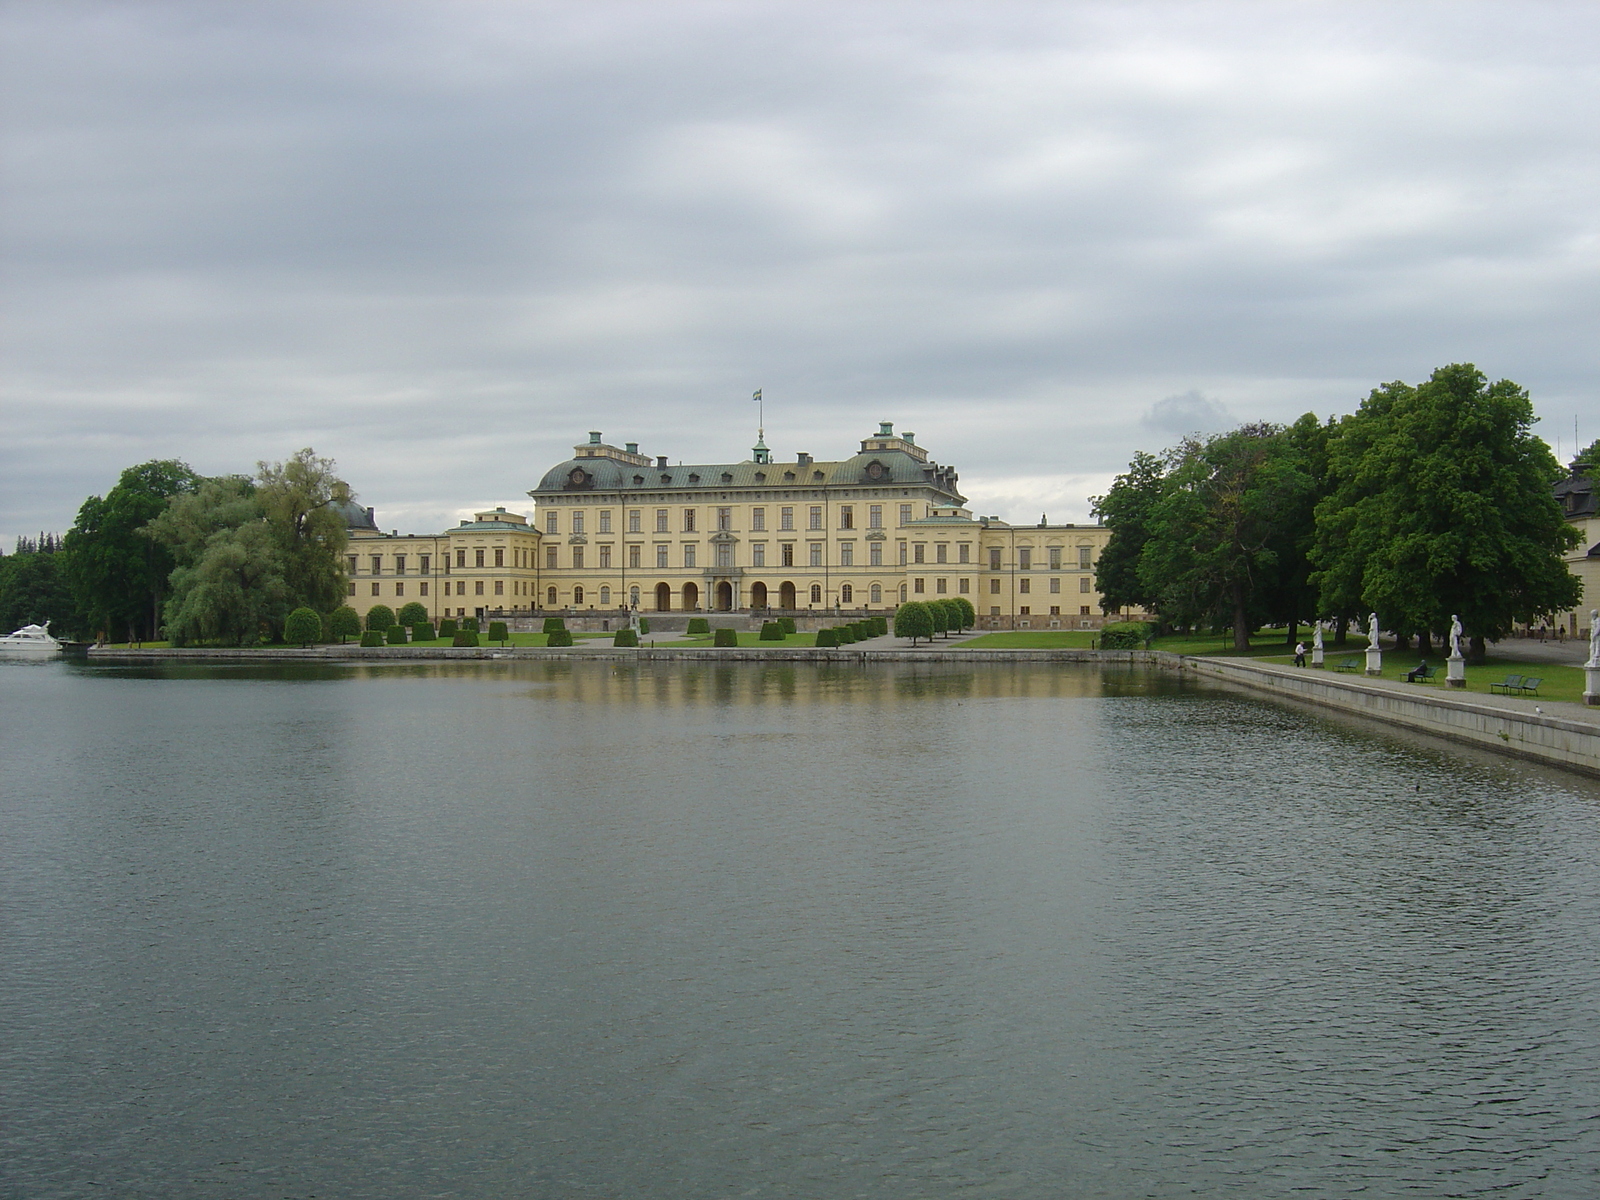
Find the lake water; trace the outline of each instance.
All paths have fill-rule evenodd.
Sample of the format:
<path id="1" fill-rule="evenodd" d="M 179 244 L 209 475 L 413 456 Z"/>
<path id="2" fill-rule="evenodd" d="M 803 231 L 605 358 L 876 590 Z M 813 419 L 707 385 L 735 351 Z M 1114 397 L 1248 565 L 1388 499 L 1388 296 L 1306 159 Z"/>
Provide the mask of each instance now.
<path id="1" fill-rule="evenodd" d="M 1600 784 L 1137 671 L 983 665 L 869 668 L 515 663 L 145 669 L 2 663 L 0 683 L 6 755 L 0 824 L 0 1194 L 18 1197 L 1212 1197 L 1592 1197 L 1600 1191 Z"/>

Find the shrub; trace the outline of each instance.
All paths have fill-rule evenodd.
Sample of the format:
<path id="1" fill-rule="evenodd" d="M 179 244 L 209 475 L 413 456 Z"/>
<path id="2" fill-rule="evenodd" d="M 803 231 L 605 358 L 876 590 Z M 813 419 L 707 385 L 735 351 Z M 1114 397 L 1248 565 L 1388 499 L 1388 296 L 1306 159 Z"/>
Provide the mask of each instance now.
<path id="1" fill-rule="evenodd" d="M 411 625 L 411 640 L 415 643 L 435 640 L 436 635 L 431 622 L 425 621 Z"/>
<path id="2" fill-rule="evenodd" d="M 918 638 L 931 639 L 933 632 L 933 622 L 927 606 L 921 602 L 912 601 L 900 605 L 895 612 L 894 629 L 895 636 L 911 638 L 913 645 Z"/>
<path id="3" fill-rule="evenodd" d="M 717 647 L 738 647 L 737 631 L 730 627 L 715 629 L 713 645 Z"/>
<path id="4" fill-rule="evenodd" d="M 574 643 L 573 634 L 564 628 L 550 632 L 547 636 L 547 646 L 554 647 L 571 647 Z"/>
<path id="5" fill-rule="evenodd" d="M 1151 625 L 1143 622 L 1119 622 L 1106 625 L 1101 632 L 1099 644 L 1102 649 L 1115 650 L 1141 649 L 1151 633 Z"/>
<path id="6" fill-rule="evenodd" d="M 304 647 L 319 639 L 323 631 L 322 617 L 312 609 L 305 607 L 300 607 L 291 612 L 286 620 L 284 630 L 284 640 L 288 643 L 299 643 Z"/>
<path id="7" fill-rule="evenodd" d="M 452 636 L 452 646 L 457 647 L 477 647 L 479 644 L 478 631 L 468 629 L 460 629 Z"/>
<path id="8" fill-rule="evenodd" d="M 490 624 L 488 635 L 488 640 L 497 641 L 503 644 L 510 639 L 506 623 L 502 621 L 495 621 Z"/>
<path id="9" fill-rule="evenodd" d="M 475 633 L 479 632 L 479 623 L 477 617 L 463 617 L 460 623 L 461 631 L 469 631 Z"/>
<path id="10" fill-rule="evenodd" d="M 439 639 L 453 638 L 458 629 L 457 623 L 454 619 L 446 617 L 441 620 L 438 627 L 438 635 Z"/>
<path id="11" fill-rule="evenodd" d="M 650 631 L 650 626 L 648 620 L 644 618 L 640 618 L 638 625 L 638 631 L 640 635 L 647 635 Z"/>
<path id="12" fill-rule="evenodd" d="M 836 626 L 833 632 L 839 645 L 848 645 L 858 640 L 853 633 L 849 624 Z"/>
<path id="13" fill-rule="evenodd" d="M 394 611 L 385 605 L 377 604 L 368 610 L 365 622 L 367 630 L 383 632 L 396 623 Z"/>
<path id="14" fill-rule="evenodd" d="M 380 647 L 385 645 L 384 636 L 382 633 L 376 630 L 369 630 L 361 633 L 360 644 L 363 647 Z"/>
<path id="15" fill-rule="evenodd" d="M 396 616 L 396 623 L 410 628 L 420 624 L 431 624 L 431 619 L 426 607 L 419 602 L 411 601 L 401 607 Z"/>
<path id="16" fill-rule="evenodd" d="M 394 625 L 385 631 L 386 642 L 390 645 L 405 645 L 408 641 L 407 631 L 404 626 Z"/>
<path id="17" fill-rule="evenodd" d="M 928 602 L 924 602 L 935 635 L 946 634 L 950 628 L 949 613 L 942 599 Z"/>
<path id="18" fill-rule="evenodd" d="M 766 621 L 762 625 L 758 640 L 765 641 L 784 641 L 784 635 L 779 623 L 775 621 Z"/>
<path id="19" fill-rule="evenodd" d="M 973 628 L 976 623 L 976 612 L 972 604 L 963 597 L 957 597 L 951 602 L 960 612 L 960 617 L 957 628 L 964 630 Z"/>
<path id="20" fill-rule="evenodd" d="M 829 628 L 819 629 L 816 635 L 815 645 L 819 648 L 830 648 L 839 646 L 839 641 L 835 630 Z"/>
<path id="21" fill-rule="evenodd" d="M 710 630 L 708 620 L 702 617 L 689 618 L 686 628 L 686 633 L 690 636 L 708 634 Z"/>
<path id="22" fill-rule="evenodd" d="M 629 626 L 616 631 L 613 641 L 614 647 L 638 647 L 639 643 L 636 632 Z"/>
<path id="23" fill-rule="evenodd" d="M 779 617 L 778 623 L 782 631 L 786 636 L 796 634 L 797 628 L 793 617 Z"/>
<path id="24" fill-rule="evenodd" d="M 869 626 L 869 622 L 865 620 L 860 620 L 851 624 L 851 629 L 857 641 L 865 640 L 873 635 L 872 629 Z"/>
<path id="25" fill-rule="evenodd" d="M 566 629 L 564 619 L 559 617 L 545 617 L 543 623 L 542 632 L 548 634 Z"/>

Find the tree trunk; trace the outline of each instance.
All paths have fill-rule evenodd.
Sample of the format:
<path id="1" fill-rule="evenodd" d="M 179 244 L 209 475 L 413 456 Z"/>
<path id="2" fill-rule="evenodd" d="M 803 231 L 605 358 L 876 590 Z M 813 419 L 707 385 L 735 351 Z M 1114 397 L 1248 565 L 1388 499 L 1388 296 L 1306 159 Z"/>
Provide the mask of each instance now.
<path id="1" fill-rule="evenodd" d="M 1432 653 L 1431 634 L 1425 630 L 1418 633 L 1417 638 L 1417 649 L 1420 656 L 1425 657 Z"/>
<path id="2" fill-rule="evenodd" d="M 1484 637 L 1474 634 L 1470 639 L 1467 660 L 1470 664 L 1480 666 L 1486 664 L 1486 643 Z"/>
<path id="3" fill-rule="evenodd" d="M 1398 632 L 1395 636 L 1395 643 L 1393 649 L 1396 651 L 1404 651 L 1409 649 L 1409 636 Z"/>
<path id="4" fill-rule="evenodd" d="M 1233 587 L 1233 649 L 1241 652 L 1249 650 L 1249 630 L 1248 615 L 1243 586 L 1236 583 Z"/>
<path id="5" fill-rule="evenodd" d="M 1285 645 L 1292 647 L 1298 642 L 1298 618 L 1292 616 L 1288 623 Z"/>

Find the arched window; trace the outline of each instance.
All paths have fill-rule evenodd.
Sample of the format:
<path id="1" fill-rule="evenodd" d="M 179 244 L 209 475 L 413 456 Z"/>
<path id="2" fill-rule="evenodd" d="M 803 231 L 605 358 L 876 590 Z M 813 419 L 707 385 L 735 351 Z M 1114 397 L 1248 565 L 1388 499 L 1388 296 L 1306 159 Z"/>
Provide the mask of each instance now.
<path id="1" fill-rule="evenodd" d="M 550 587 L 547 592 L 547 607 L 554 608 L 557 604 L 557 589 L 554 587 Z"/>
<path id="2" fill-rule="evenodd" d="M 907 585 L 903 583 L 899 586 L 899 599 L 901 603 L 905 603 L 907 599 Z"/>
<path id="3" fill-rule="evenodd" d="M 820 584 L 812 584 L 810 591 L 810 597 L 813 604 L 821 603 L 822 599 L 822 589 Z"/>
<path id="4" fill-rule="evenodd" d="M 640 588 L 636 586 L 630 588 L 629 597 L 630 605 L 635 608 L 639 606 L 641 594 Z"/>
<path id="5" fill-rule="evenodd" d="M 611 589 L 607 586 L 602 586 L 599 590 L 599 603 L 602 608 L 609 608 L 611 601 Z"/>
<path id="6" fill-rule="evenodd" d="M 882 603 L 882 590 L 881 586 L 877 584 L 872 584 L 870 590 L 870 603 L 874 605 L 878 605 Z"/>
<path id="7" fill-rule="evenodd" d="M 840 594 L 842 603 L 849 604 L 853 602 L 853 588 L 851 584 L 846 583 L 841 585 Z"/>
<path id="8" fill-rule="evenodd" d="M 573 602 L 575 606 L 581 606 L 584 601 L 584 591 L 583 586 L 579 585 L 574 587 Z"/>

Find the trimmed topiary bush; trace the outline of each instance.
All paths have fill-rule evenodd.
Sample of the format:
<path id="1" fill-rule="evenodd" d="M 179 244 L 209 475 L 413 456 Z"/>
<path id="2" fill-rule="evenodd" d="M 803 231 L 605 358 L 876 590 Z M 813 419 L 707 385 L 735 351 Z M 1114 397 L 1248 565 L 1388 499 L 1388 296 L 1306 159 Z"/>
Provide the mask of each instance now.
<path id="1" fill-rule="evenodd" d="M 497 641 L 503 644 L 510 639 L 506 623 L 502 621 L 495 621 L 490 624 L 488 635 L 488 640 Z"/>
<path id="2" fill-rule="evenodd" d="M 638 625 L 638 631 L 640 635 L 646 635 L 650 633 L 650 625 L 648 619 L 640 618 Z"/>
<path id="3" fill-rule="evenodd" d="M 895 613 L 894 632 L 896 636 L 910 638 L 913 644 L 919 639 L 931 639 L 933 632 L 933 624 L 927 606 L 921 602 L 912 601 L 900 605 Z"/>
<path id="4" fill-rule="evenodd" d="M 713 637 L 713 644 L 717 647 L 737 647 L 738 643 L 737 631 L 730 627 L 715 629 Z"/>
<path id="5" fill-rule="evenodd" d="M 949 614 L 943 601 L 936 600 L 924 603 L 935 635 L 945 634 L 949 628 Z"/>
<path id="6" fill-rule="evenodd" d="M 854 634 L 850 626 L 847 624 L 839 626 L 834 629 L 834 633 L 839 645 L 846 645 L 854 643 L 857 639 Z"/>
<path id="7" fill-rule="evenodd" d="M 639 643 L 636 632 L 630 626 L 617 631 L 612 644 L 616 647 L 638 647 Z"/>
<path id="8" fill-rule="evenodd" d="M 413 643 L 431 641 L 435 640 L 436 635 L 432 623 L 425 621 L 411 625 L 411 639 Z"/>
<path id="9" fill-rule="evenodd" d="M 452 636 L 452 647 L 479 647 L 479 639 L 477 630 L 460 629 Z"/>
<path id="10" fill-rule="evenodd" d="M 758 640 L 765 641 L 776 641 L 780 642 L 784 640 L 784 634 L 778 622 L 774 621 L 767 621 L 762 625 Z"/>
<path id="11" fill-rule="evenodd" d="M 408 627 L 413 627 L 420 624 L 431 623 L 431 617 L 426 607 L 419 602 L 411 601 L 402 606 L 396 615 L 396 623 Z"/>
<path id="12" fill-rule="evenodd" d="M 385 631 L 386 642 L 390 645 L 405 645 L 408 641 L 407 632 L 404 626 L 394 625 Z"/>
<path id="13" fill-rule="evenodd" d="M 383 632 L 396 623 L 394 611 L 385 605 L 377 604 L 368 610 L 365 621 L 367 630 Z"/>
<path id="14" fill-rule="evenodd" d="M 1151 635 L 1151 626 L 1144 622 L 1119 622 L 1106 625 L 1101 631 L 1099 643 L 1101 649 L 1114 650 L 1142 649 L 1145 642 Z"/>
<path id="15" fill-rule="evenodd" d="M 464 631 L 469 631 L 475 633 L 479 632 L 479 622 L 476 616 L 462 618 L 460 622 L 460 629 Z"/>
<path id="16" fill-rule="evenodd" d="M 376 630 L 369 630 L 361 633 L 360 644 L 363 647 L 381 647 L 385 645 L 384 635 L 380 632 Z"/>
<path id="17" fill-rule="evenodd" d="M 956 597 L 952 602 L 960 611 L 960 618 L 958 624 L 958 629 L 965 630 L 973 628 L 976 623 L 976 611 L 972 604 L 963 597 Z"/>
<path id="18" fill-rule="evenodd" d="M 794 619 L 790 617 L 779 617 L 778 623 L 782 631 L 786 636 L 796 634 L 797 628 Z"/>
<path id="19" fill-rule="evenodd" d="M 438 628 L 438 637 L 441 639 L 453 638 L 458 629 L 458 625 L 454 619 L 446 617 L 440 621 Z"/>
<path id="20" fill-rule="evenodd" d="M 552 632 L 547 635 L 547 646 L 554 647 L 570 647 L 575 643 L 571 632 L 563 628 Z"/>
<path id="21" fill-rule="evenodd" d="M 701 617 L 689 618 L 686 628 L 686 634 L 691 636 L 708 634 L 710 630 L 708 619 Z"/>
<path id="22" fill-rule="evenodd" d="M 312 609 L 303 606 L 291 612 L 286 620 L 284 630 L 284 642 L 289 643 L 298 643 L 303 647 L 307 647 L 321 636 L 323 629 L 322 617 Z"/>
<path id="23" fill-rule="evenodd" d="M 835 630 L 828 628 L 817 630 L 815 645 L 819 648 L 834 648 L 840 644 Z"/>
<path id="24" fill-rule="evenodd" d="M 556 617 L 545 617 L 543 623 L 542 632 L 548 634 L 566 629 L 564 618 Z"/>

